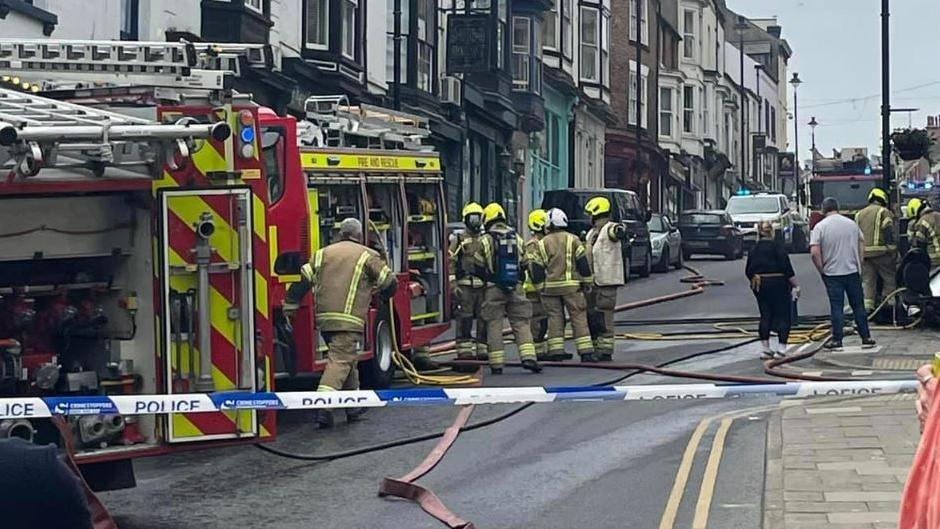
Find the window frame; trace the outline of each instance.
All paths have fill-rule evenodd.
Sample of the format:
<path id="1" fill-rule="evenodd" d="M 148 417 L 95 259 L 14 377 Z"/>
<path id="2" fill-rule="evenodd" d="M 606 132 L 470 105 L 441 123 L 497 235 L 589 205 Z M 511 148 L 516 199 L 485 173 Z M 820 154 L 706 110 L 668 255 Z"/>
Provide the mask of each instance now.
<path id="1" fill-rule="evenodd" d="M 512 67 L 513 90 L 529 92 L 532 87 L 532 53 L 533 49 L 532 36 L 533 19 L 527 16 L 515 15 L 512 18 L 512 29 L 511 50 L 513 58 Z M 523 28 L 525 34 L 522 41 L 516 40 Z"/>
<path id="2" fill-rule="evenodd" d="M 330 45 L 330 18 L 331 11 L 330 0 L 303 0 L 302 8 L 303 26 L 303 45 L 305 49 L 324 51 L 329 51 Z M 325 7 L 325 11 L 322 14 L 323 28 L 325 31 L 323 35 L 323 43 L 314 43 L 308 39 L 311 26 L 309 16 L 311 12 L 310 6 L 314 3 L 318 3 Z"/>
<path id="3" fill-rule="evenodd" d="M 244 0 L 243 3 L 246 9 L 264 16 L 264 0 Z"/>
<path id="4" fill-rule="evenodd" d="M 673 87 L 659 86 L 659 137 L 673 138 L 673 117 L 675 112 L 673 99 L 675 90 Z M 664 108 L 664 103 L 668 103 L 668 108 Z M 668 133 L 664 132 L 668 129 Z"/>
<path id="5" fill-rule="evenodd" d="M 558 15 L 557 4 L 553 3 L 551 9 L 545 11 L 543 15 L 542 28 L 542 38 L 543 48 L 549 50 L 557 52 L 559 39 L 558 30 L 559 19 Z M 552 44 L 548 44 L 548 35 L 551 35 L 551 40 Z"/>
<path id="6" fill-rule="evenodd" d="M 684 85 L 682 91 L 682 134 L 693 135 L 696 133 L 695 127 L 696 123 L 695 117 L 695 87 L 691 85 Z M 691 106 L 687 106 L 688 102 Z M 688 94 L 692 97 L 687 97 Z"/>
<path id="7" fill-rule="evenodd" d="M 629 35 L 628 40 L 635 43 L 637 39 L 636 33 L 637 33 L 636 23 L 638 7 L 642 1 L 643 8 L 640 12 L 640 41 L 642 45 L 649 46 L 649 6 L 646 0 L 629 0 Z"/>
<path id="8" fill-rule="evenodd" d="M 598 84 L 602 82 L 601 73 L 601 13 L 599 7 L 584 5 L 579 6 L 579 34 L 580 40 L 579 49 L 578 74 L 581 81 Z M 594 77 L 589 77 L 585 76 L 585 65 L 589 64 L 585 57 L 585 50 L 593 49 L 593 68 Z M 594 16 L 593 44 L 588 41 L 585 26 L 588 17 L 584 16 L 589 12 Z"/>
<path id="9" fill-rule="evenodd" d="M 340 7 L 340 24 L 341 30 L 339 52 L 342 57 L 351 61 L 356 61 L 359 53 L 359 47 L 358 45 L 360 9 L 359 0 L 338 0 Z M 351 21 L 347 20 L 348 11 L 351 7 L 353 15 Z M 351 51 L 347 53 L 347 44 L 351 45 Z M 347 22 L 351 22 L 351 28 L 347 27 Z"/>
<path id="10" fill-rule="evenodd" d="M 560 27 L 561 33 L 562 56 L 570 60 L 574 58 L 573 19 L 574 12 L 572 7 L 576 1 L 572 0 L 560 0 L 562 4 L 561 19 Z"/>
<path id="11" fill-rule="evenodd" d="M 682 40 L 683 44 L 682 59 L 693 62 L 697 60 L 696 52 L 697 48 L 696 40 L 698 40 L 697 31 L 697 20 L 698 14 L 695 9 L 683 9 L 682 28 Z M 687 54 L 687 50 L 691 50 L 691 54 Z M 691 21 L 689 21 L 689 15 L 691 15 Z M 691 28 L 687 27 L 691 24 Z"/>

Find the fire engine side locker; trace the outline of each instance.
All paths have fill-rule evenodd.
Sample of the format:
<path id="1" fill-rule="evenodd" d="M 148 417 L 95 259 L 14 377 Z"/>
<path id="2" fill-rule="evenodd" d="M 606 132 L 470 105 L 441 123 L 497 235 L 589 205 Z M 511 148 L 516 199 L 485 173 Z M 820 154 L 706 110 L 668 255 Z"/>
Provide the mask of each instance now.
<path id="1" fill-rule="evenodd" d="M 243 336 L 254 336 L 254 272 L 247 257 L 252 255 L 252 192 L 246 187 L 218 189 L 161 190 L 158 194 L 160 223 L 156 241 L 160 259 L 160 290 L 163 306 L 172 307 L 171 299 L 184 299 L 187 304 L 194 303 L 186 316 L 177 321 L 177 329 L 170 320 L 161 329 L 160 352 L 164 366 L 164 386 L 168 394 L 210 391 L 257 391 L 255 340 L 244 340 Z M 168 415 L 165 424 L 166 441 L 174 443 L 254 437 L 259 433 L 257 412 L 252 410 Z M 205 311 L 199 301 L 200 283 L 208 276 L 208 326 L 211 331 L 203 336 L 199 331 L 201 318 Z M 206 239 L 199 236 L 200 224 L 210 219 L 215 227 Z M 210 354 L 201 358 L 200 342 L 209 342 Z M 210 251 L 208 266 L 204 259 L 206 245 Z M 203 364 L 207 362 L 211 373 L 203 373 Z M 244 276 L 248 278 L 247 289 L 241 280 Z M 239 222 L 245 223 L 239 231 Z"/>

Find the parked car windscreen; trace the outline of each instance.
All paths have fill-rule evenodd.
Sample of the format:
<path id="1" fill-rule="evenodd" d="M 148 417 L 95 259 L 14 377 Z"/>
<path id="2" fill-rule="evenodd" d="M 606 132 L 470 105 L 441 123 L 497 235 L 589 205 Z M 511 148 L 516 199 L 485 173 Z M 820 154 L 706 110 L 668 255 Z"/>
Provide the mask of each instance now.
<path id="1" fill-rule="evenodd" d="M 648 222 L 648 226 L 650 231 L 656 233 L 663 233 L 668 231 L 665 223 L 660 215 L 653 215 Z"/>
<path id="2" fill-rule="evenodd" d="M 734 197 L 730 199 L 726 210 L 730 214 L 761 214 L 778 213 L 780 209 L 780 199 L 777 197 Z"/>
<path id="3" fill-rule="evenodd" d="M 700 213 L 687 213 L 680 216 L 680 224 L 685 225 L 714 224 L 722 224 L 723 222 L 722 216 L 718 214 Z"/>

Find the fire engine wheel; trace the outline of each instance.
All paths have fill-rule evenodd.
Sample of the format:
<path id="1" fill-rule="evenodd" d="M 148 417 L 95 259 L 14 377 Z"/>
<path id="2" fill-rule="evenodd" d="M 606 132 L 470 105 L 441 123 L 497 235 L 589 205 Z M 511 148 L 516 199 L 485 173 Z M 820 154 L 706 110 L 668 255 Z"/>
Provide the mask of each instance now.
<path id="1" fill-rule="evenodd" d="M 369 361 L 360 363 L 359 368 L 363 388 L 381 389 L 389 387 L 393 381 L 395 367 L 392 358 L 394 347 L 392 329 L 387 319 L 381 318 L 376 321 L 373 335 L 374 339 L 373 351 L 375 355 Z"/>

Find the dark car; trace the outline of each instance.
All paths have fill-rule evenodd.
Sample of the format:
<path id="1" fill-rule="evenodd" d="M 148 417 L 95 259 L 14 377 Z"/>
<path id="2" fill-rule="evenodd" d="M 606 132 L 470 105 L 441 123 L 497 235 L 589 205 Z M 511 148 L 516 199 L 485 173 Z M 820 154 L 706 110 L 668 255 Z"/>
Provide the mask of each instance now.
<path id="1" fill-rule="evenodd" d="M 691 210 L 680 213 L 678 226 L 681 233 L 683 257 L 688 260 L 692 254 L 722 255 L 729 260 L 740 258 L 743 254 L 743 237 L 740 230 L 736 228 L 730 215 L 724 211 L 718 210 Z"/>
<path id="2" fill-rule="evenodd" d="M 541 207 L 546 210 L 557 207 L 565 212 L 569 221 L 568 231 L 582 237 L 591 227 L 591 220 L 584 210 L 585 204 L 594 197 L 603 196 L 611 201 L 611 221 L 622 223 L 626 228 L 629 240 L 633 240 L 632 244 L 624 243 L 624 257 L 625 267 L 643 277 L 649 277 L 654 263 L 649 229 L 647 223 L 650 216 L 649 212 L 641 207 L 639 200 L 635 192 L 617 189 L 567 189 L 546 191 Z"/>

